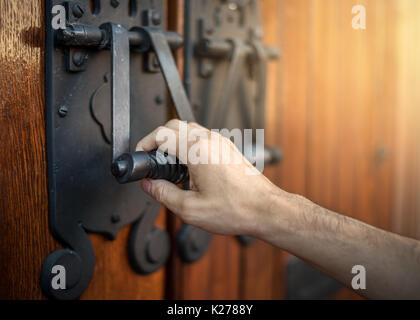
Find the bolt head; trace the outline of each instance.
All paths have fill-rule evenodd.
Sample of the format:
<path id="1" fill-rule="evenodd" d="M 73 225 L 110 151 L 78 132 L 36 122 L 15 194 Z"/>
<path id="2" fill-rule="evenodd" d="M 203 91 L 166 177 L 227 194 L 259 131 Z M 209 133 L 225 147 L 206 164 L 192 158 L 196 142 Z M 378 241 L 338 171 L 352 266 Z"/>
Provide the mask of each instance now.
<path id="1" fill-rule="evenodd" d="M 87 59 L 87 53 L 79 51 L 75 51 L 73 54 L 72 58 L 73 62 L 77 67 L 81 67 L 85 62 Z"/>
<path id="2" fill-rule="evenodd" d="M 118 0 L 111 0 L 111 6 L 115 8 L 116 8 L 120 5 L 120 1 Z"/>
<path id="3" fill-rule="evenodd" d="M 73 15 L 77 18 L 81 18 L 84 14 L 85 10 L 84 11 L 83 5 L 77 2 L 73 5 L 72 10 Z"/>
<path id="4" fill-rule="evenodd" d="M 58 111 L 59 116 L 63 118 L 67 116 L 68 112 L 68 107 L 66 106 L 61 106 Z"/>
<path id="5" fill-rule="evenodd" d="M 161 14 L 157 11 L 153 11 L 151 15 L 151 20 L 154 25 L 160 25 L 162 21 Z"/>
<path id="6" fill-rule="evenodd" d="M 159 96 L 156 96 L 155 100 L 156 104 L 161 105 L 164 101 L 164 99 L 162 95 L 157 95 Z"/>
<path id="7" fill-rule="evenodd" d="M 113 214 L 111 217 L 111 221 L 112 223 L 116 223 L 120 222 L 121 219 L 119 215 L 117 214 Z"/>

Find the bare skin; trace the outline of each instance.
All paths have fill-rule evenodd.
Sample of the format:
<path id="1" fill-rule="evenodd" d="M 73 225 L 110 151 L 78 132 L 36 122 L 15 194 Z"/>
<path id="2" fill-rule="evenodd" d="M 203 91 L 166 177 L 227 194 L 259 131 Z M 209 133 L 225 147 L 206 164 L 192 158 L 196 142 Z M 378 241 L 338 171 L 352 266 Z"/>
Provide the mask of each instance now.
<path id="1" fill-rule="evenodd" d="M 166 181 L 160 180 L 142 180 L 142 189 L 187 223 L 213 233 L 225 235 L 247 235 L 260 239 L 289 252 L 307 261 L 315 267 L 349 287 L 354 276 L 351 272 L 353 266 L 361 265 L 366 268 L 367 288 L 356 292 L 370 299 L 420 299 L 420 242 L 378 229 L 321 207 L 303 197 L 285 192 L 274 185 L 262 174 L 250 175 L 245 173 L 245 169 L 255 170 L 251 164 L 244 159 L 243 164 L 206 164 L 188 165 L 191 178 L 191 191 L 186 191 Z M 136 150 L 149 151 L 157 149 L 165 141 L 158 141 L 157 135 L 160 130 L 169 129 L 177 133 L 180 124 L 179 120 L 172 120 L 164 127 L 160 127 L 139 142 Z M 221 139 L 230 144 L 230 151 L 241 157 L 242 156 L 233 143 L 220 136 L 211 138 L 205 141 L 201 138 L 199 142 L 208 144 L 209 156 L 220 148 L 215 140 Z M 196 124 L 188 124 L 188 130 L 198 129 L 209 134 L 208 130 Z"/>

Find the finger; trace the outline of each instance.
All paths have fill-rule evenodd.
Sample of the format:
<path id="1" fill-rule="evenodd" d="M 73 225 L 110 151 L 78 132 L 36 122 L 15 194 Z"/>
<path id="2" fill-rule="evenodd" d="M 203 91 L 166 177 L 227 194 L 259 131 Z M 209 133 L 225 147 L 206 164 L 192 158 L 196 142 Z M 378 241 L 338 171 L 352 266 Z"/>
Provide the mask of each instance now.
<path id="1" fill-rule="evenodd" d="M 182 126 L 185 126 L 188 130 L 195 129 L 202 129 L 208 131 L 208 129 L 203 127 L 200 125 L 194 122 L 191 122 L 187 123 L 186 121 L 182 121 L 178 119 L 172 119 L 165 124 L 165 126 L 171 129 L 179 131 Z"/>
<path id="2" fill-rule="evenodd" d="M 202 126 L 195 122 L 191 122 L 193 123 L 189 123 L 190 128 L 203 129 L 201 130 L 209 131 L 209 129 Z"/>
<path id="3" fill-rule="evenodd" d="M 167 127 L 179 133 L 179 137 L 183 137 L 186 139 L 188 144 L 190 138 L 194 139 L 196 137 L 193 135 L 191 136 L 190 132 L 196 132 L 194 133 L 200 132 L 201 135 L 205 134 L 209 137 L 210 132 L 209 130 L 194 122 L 186 123 L 188 122 L 177 120 L 179 119 L 172 119 L 165 124 L 165 127 Z"/>
<path id="4" fill-rule="evenodd" d="M 146 151 L 146 152 L 154 150 L 158 148 L 158 146 L 156 140 L 156 136 L 158 132 L 158 131 L 162 129 L 162 127 L 158 127 L 153 131 L 139 141 L 136 147 L 136 151 Z"/>
<path id="5" fill-rule="evenodd" d="M 166 142 L 166 139 L 158 139 L 158 137 L 168 137 L 168 139 L 172 138 L 172 143 L 175 145 L 173 149 L 177 149 L 176 146 L 178 143 L 178 135 L 177 131 L 175 131 L 169 128 L 161 126 L 155 129 L 155 130 L 139 141 L 136 147 L 136 151 L 144 151 L 149 152 L 158 149 L 162 144 Z"/>
<path id="6" fill-rule="evenodd" d="M 184 213 L 186 201 L 192 198 L 193 194 L 191 191 L 182 190 L 175 185 L 165 180 L 150 180 L 146 179 L 142 181 L 142 187 L 144 191 L 150 195 L 157 201 L 162 204 L 166 207 L 173 212 L 181 215 Z"/>
<path id="7" fill-rule="evenodd" d="M 173 119 L 169 121 L 165 124 L 165 127 L 167 127 L 173 130 L 178 131 L 179 131 L 181 125 L 186 125 L 186 122 L 181 121 L 177 119 Z"/>

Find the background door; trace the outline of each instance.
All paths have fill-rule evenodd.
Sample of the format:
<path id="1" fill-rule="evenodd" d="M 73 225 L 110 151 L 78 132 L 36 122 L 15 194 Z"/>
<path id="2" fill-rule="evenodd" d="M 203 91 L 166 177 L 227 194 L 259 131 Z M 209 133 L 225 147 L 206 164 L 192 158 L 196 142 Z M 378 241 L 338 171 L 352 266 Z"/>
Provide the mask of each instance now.
<path id="1" fill-rule="evenodd" d="M 420 237 L 419 209 L 420 205 L 418 194 L 420 178 L 419 157 L 420 114 L 419 101 L 420 68 L 419 57 L 420 3 L 415 0 L 304 0 L 261 0 L 264 20 L 265 42 L 282 50 L 282 60 L 270 64 L 266 123 L 267 145 L 280 145 L 286 156 L 281 164 L 267 170 L 266 174 L 277 184 L 288 191 L 301 194 L 320 204 L 383 228 L 396 231 L 409 236 Z M 0 298 L 19 299 L 43 298 L 39 286 L 41 263 L 50 252 L 61 246 L 49 234 L 44 110 L 45 106 L 44 87 L 44 0 L 0 0 L 0 222 Z M 214 236 L 209 251 L 203 259 L 193 264 L 181 263 L 175 249 L 167 267 L 150 276 L 141 276 L 133 272 L 128 262 L 126 245 L 129 231 L 127 226 L 113 242 L 96 235 L 90 235 L 95 249 L 96 267 L 94 277 L 82 299 L 158 299 L 162 298 L 195 299 L 280 299 L 285 297 L 287 272 L 285 266 L 290 255 L 261 242 L 243 248 L 233 237 Z M 182 33 L 183 0 L 167 0 L 169 27 Z M 351 27 L 352 7 L 356 4 L 365 5 L 367 14 L 367 30 L 355 30 Z M 163 210 L 158 225 L 170 230 L 174 240 L 181 223 Z M 357 298 L 355 294 L 343 290 L 336 298 Z M 182 66 L 182 53 L 178 52 L 178 63 Z"/>
<path id="2" fill-rule="evenodd" d="M 266 145 L 278 145 L 284 150 L 284 159 L 281 164 L 266 170 L 266 175 L 278 185 L 288 191 L 300 194 L 328 208 L 356 218 L 379 227 L 413 237 L 420 237 L 419 225 L 420 139 L 420 114 L 418 86 L 420 78 L 419 44 L 416 40 L 420 35 L 420 2 L 413 0 L 261 0 L 266 44 L 280 48 L 283 57 L 277 62 L 270 63 L 266 120 Z M 169 270 L 169 296 L 177 298 L 228 299 L 285 299 L 287 278 L 286 265 L 290 255 L 261 242 L 243 248 L 234 238 L 214 236 L 208 255 L 194 265 L 184 265 L 175 257 Z M 363 4 L 366 10 L 366 30 L 352 29 L 352 7 Z M 180 17 L 183 0 L 172 2 L 171 12 Z M 345 288 L 337 293 L 336 298 L 360 298 Z M 172 27 L 182 31 L 182 18 L 172 22 Z"/>

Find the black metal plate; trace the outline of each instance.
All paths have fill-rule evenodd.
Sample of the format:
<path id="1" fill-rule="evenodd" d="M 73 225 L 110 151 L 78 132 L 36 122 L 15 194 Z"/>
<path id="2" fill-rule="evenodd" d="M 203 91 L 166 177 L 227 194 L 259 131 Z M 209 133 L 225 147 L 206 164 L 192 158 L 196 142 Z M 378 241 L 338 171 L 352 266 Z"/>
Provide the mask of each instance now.
<path id="1" fill-rule="evenodd" d="M 204 0 L 200 1 L 191 1 L 191 28 L 196 31 L 190 33 L 190 44 L 195 52 L 187 71 L 189 78 L 185 86 L 189 89 L 191 103 L 195 109 L 197 118 L 200 123 L 208 128 L 217 129 L 225 128 L 230 129 L 236 128 L 243 129 L 251 129 L 256 127 L 253 120 L 258 112 L 265 112 L 252 108 L 245 110 L 249 105 L 251 100 L 255 100 L 258 88 L 255 75 L 247 62 L 243 63 L 240 77 L 245 83 L 246 91 L 250 96 L 244 96 L 237 88 L 233 88 L 235 97 L 229 100 L 228 109 L 222 125 L 218 127 L 211 119 L 215 117 L 212 113 L 219 112 L 218 107 L 223 91 L 228 84 L 226 82 L 231 61 L 229 58 L 216 59 L 199 57 L 196 51 L 198 44 L 204 39 L 219 41 L 231 40 L 249 42 L 254 36 L 262 37 L 263 33 L 259 1 L 255 0 Z"/>
<path id="2" fill-rule="evenodd" d="M 51 28 L 51 9 L 53 5 L 68 3 L 67 8 L 71 9 L 74 2 L 55 0 L 48 0 L 46 4 L 47 17 L 46 88 L 47 137 L 49 176 L 50 213 L 50 224 L 53 235 L 70 248 L 64 255 L 75 254 L 80 256 L 81 269 L 72 273 L 81 273 L 79 282 L 75 281 L 74 287 L 60 292 L 52 290 L 50 285 L 52 260 L 58 260 L 57 256 L 51 258 L 45 263 L 41 282 L 44 292 L 50 297 L 62 299 L 73 299 L 81 294 L 89 282 L 93 268 L 93 249 L 84 231 L 104 234 L 111 239 L 115 238 L 121 228 L 136 221 L 146 223 L 148 227 L 134 229 L 156 234 L 167 245 L 167 237 L 155 232 L 153 225 L 160 207 L 156 202 L 142 192 L 139 184 L 119 185 L 110 169 L 112 159 L 111 148 L 109 142 L 111 113 L 109 75 L 111 65 L 109 50 L 84 49 L 88 55 L 88 59 L 81 68 L 74 68 L 72 57 L 69 57 L 65 48 L 56 47 L 54 43 L 54 32 Z M 161 72 L 146 72 L 143 64 L 145 60 L 143 55 L 132 51 L 130 70 L 131 96 L 131 136 L 130 147 L 133 152 L 138 141 L 149 132 L 166 121 L 165 85 Z M 148 9 L 153 9 L 162 15 L 160 27 L 165 28 L 163 0 L 137 0 L 129 15 L 129 3 L 134 1 L 121 1 L 118 7 L 111 6 L 111 1 L 96 1 L 97 9 L 93 14 L 90 10 L 90 0 L 79 0 L 85 12 L 81 18 L 76 18 L 69 9 L 67 13 L 69 22 L 98 26 L 108 22 L 119 23 L 129 30 L 133 27 L 144 25 L 144 12 Z M 155 265 L 138 271 L 147 273 L 155 271 L 159 266 Z M 133 235 L 131 239 L 137 239 L 139 235 Z"/>

